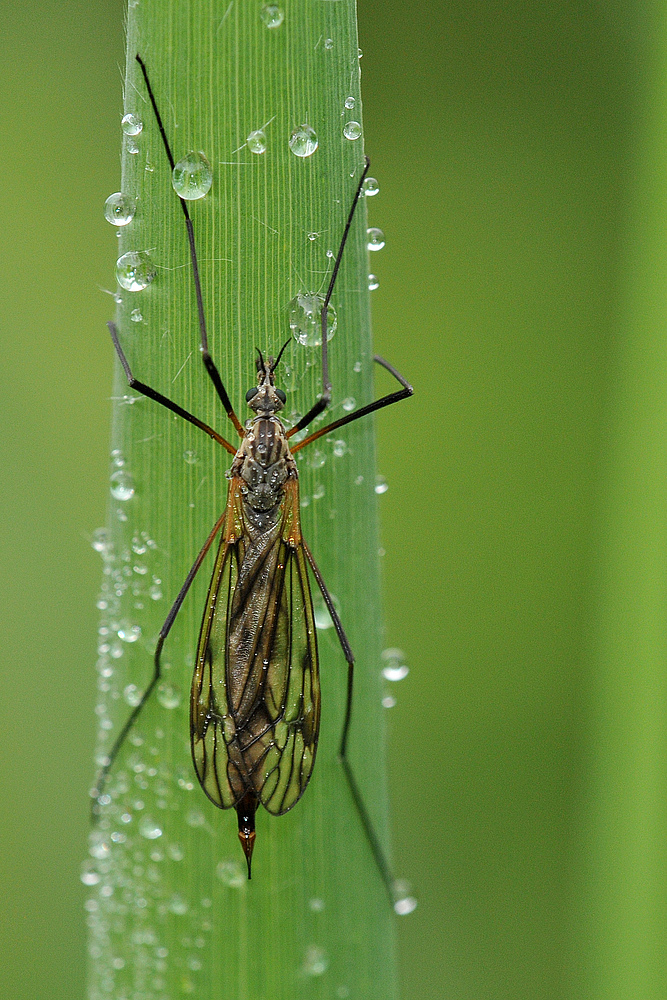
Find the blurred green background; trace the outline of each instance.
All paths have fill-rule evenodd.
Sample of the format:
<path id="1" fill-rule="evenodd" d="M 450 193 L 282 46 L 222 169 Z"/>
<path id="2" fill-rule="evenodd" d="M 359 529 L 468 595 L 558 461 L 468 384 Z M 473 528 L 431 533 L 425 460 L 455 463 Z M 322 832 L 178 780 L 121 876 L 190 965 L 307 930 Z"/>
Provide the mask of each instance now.
<path id="1" fill-rule="evenodd" d="M 382 499 L 387 643 L 405 649 L 411 670 L 389 712 L 396 870 L 410 879 L 421 904 L 398 924 L 404 1000 L 590 998 L 647 1000 L 667 996 L 665 751 L 667 576 L 667 8 L 665 4 L 482 2 L 359 0 L 366 144 L 382 192 L 369 205 L 370 223 L 384 229 L 388 247 L 371 261 L 381 284 L 373 299 L 376 346 L 415 384 L 415 398 L 378 418 L 380 467 L 391 487 Z M 38 0 L 29 6 L 8 5 L 0 41 L 2 196 L 2 479 L 0 639 L 0 940 L 1 996 L 10 1000 L 73 1000 L 84 997 L 85 916 L 79 872 L 85 851 L 94 730 L 96 595 L 102 568 L 89 536 L 105 520 L 112 351 L 105 331 L 117 238 L 102 216 L 103 199 L 118 188 L 124 5 L 118 0 Z"/>

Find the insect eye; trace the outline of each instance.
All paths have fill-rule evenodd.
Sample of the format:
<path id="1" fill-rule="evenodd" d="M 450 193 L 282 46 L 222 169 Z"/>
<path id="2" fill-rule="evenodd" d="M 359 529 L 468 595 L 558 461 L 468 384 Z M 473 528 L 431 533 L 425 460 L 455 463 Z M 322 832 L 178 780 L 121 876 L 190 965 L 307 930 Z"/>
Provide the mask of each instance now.
<path id="1" fill-rule="evenodd" d="M 246 396 L 246 402 L 250 402 L 251 399 L 256 395 L 258 391 L 258 387 L 252 387 L 247 391 Z"/>
<path id="2" fill-rule="evenodd" d="M 281 402 L 284 404 L 286 403 L 286 396 L 285 392 L 281 389 L 280 388 L 276 388 L 275 390 L 276 394 Z"/>

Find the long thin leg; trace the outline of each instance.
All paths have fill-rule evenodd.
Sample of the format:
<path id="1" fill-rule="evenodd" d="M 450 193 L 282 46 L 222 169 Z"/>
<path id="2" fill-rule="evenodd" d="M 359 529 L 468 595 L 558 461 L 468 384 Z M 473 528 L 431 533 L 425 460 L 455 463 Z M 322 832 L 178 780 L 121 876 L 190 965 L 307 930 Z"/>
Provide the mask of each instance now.
<path id="1" fill-rule="evenodd" d="M 132 373 L 128 362 L 120 344 L 116 325 L 112 322 L 108 322 L 107 325 L 111 335 L 113 343 L 126 375 L 130 388 L 135 389 L 201 429 L 233 455 L 237 454 L 236 450 L 231 444 L 208 425 L 163 395 L 134 377 Z"/>
<path id="2" fill-rule="evenodd" d="M 365 160 L 365 166 L 360 179 L 351 205 L 340 245 L 335 261 L 321 314 L 322 350 L 322 392 L 321 397 L 289 433 L 294 433 L 306 426 L 329 405 L 331 397 L 331 387 L 328 370 L 327 319 L 328 307 L 340 266 L 343 253 L 364 182 L 370 166 L 370 160 L 366 155 Z"/>
<path id="3" fill-rule="evenodd" d="M 185 218 L 187 232 L 196 293 L 201 343 L 202 359 L 208 374 L 211 379 L 226 412 L 240 436 L 244 437 L 244 430 L 233 408 L 228 395 L 216 366 L 209 352 L 208 341 L 200 277 L 192 222 L 186 201 L 179 198 Z M 141 68 L 162 139 L 172 171 L 175 163 L 149 79 L 145 65 L 141 57 L 137 53 L 136 60 Z"/>
<path id="4" fill-rule="evenodd" d="M 379 409 L 406 398 L 413 394 L 413 388 L 398 371 L 385 360 L 376 354 L 373 359 L 386 369 L 402 384 L 404 388 L 384 396 L 370 404 L 364 406 L 322 428 L 290 448 L 293 453 L 304 447 L 320 437 L 343 425 L 347 424 Z M 288 438 L 298 429 L 298 424 L 287 433 Z"/>
<path id="5" fill-rule="evenodd" d="M 339 751 L 339 756 L 359 817 L 392 907 L 395 901 L 394 879 L 387 859 L 378 838 L 347 756 L 347 748 L 351 719 L 354 671 L 354 658 L 348 640 L 325 583 L 308 546 L 304 543 L 305 553 L 319 587 L 332 620 L 348 666 L 346 707 Z"/>
<path id="6" fill-rule="evenodd" d="M 186 578 L 159 633 L 154 656 L 154 674 L 140 701 L 134 708 L 119 734 L 97 778 L 92 807 L 93 815 L 96 810 L 96 804 L 103 792 L 109 773 L 128 734 L 151 695 L 161 676 L 160 660 L 162 648 L 190 587 L 205 557 L 224 522 L 226 515 L 226 511 L 218 520 L 206 540 Z"/>

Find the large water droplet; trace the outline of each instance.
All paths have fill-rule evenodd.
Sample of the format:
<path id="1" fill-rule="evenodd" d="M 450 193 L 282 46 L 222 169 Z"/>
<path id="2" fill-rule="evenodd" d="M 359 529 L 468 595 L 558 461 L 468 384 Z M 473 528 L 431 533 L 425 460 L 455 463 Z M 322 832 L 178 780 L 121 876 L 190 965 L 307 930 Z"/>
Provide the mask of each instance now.
<path id="1" fill-rule="evenodd" d="M 184 200 L 196 200 L 204 197 L 211 188 L 213 176 L 211 166 L 202 152 L 191 151 L 174 166 L 172 173 L 172 185 L 177 194 Z"/>
<path id="2" fill-rule="evenodd" d="M 260 17 L 267 28 L 273 29 L 278 27 L 283 23 L 284 17 L 284 13 L 278 5 L 272 4 L 266 4 L 261 8 Z"/>
<path id="3" fill-rule="evenodd" d="M 111 475 L 110 480 L 110 491 L 112 496 L 117 500 L 126 501 L 130 499 L 135 493 L 133 478 L 125 471 L 120 469 Z"/>
<path id="4" fill-rule="evenodd" d="M 384 650 L 380 656 L 384 664 L 382 671 L 382 675 L 389 681 L 396 682 L 405 678 L 409 672 L 409 668 L 404 664 L 405 656 L 403 651 L 397 648 L 392 647 Z"/>
<path id="5" fill-rule="evenodd" d="M 376 178 L 372 177 L 368 177 L 363 181 L 362 191 L 366 197 L 373 197 L 379 193 L 379 184 Z"/>
<path id="6" fill-rule="evenodd" d="M 383 232 L 378 228 L 367 228 L 368 248 L 371 251 L 377 251 L 382 249 L 385 245 L 385 240 Z"/>
<path id="7" fill-rule="evenodd" d="M 141 133 L 143 126 L 142 120 L 137 116 L 131 113 L 127 113 L 121 120 L 121 127 L 124 134 L 131 136 L 135 136 Z"/>
<path id="8" fill-rule="evenodd" d="M 266 148 L 266 136 L 262 129 L 251 131 L 248 136 L 246 142 L 249 150 L 256 154 L 261 154 L 265 152 Z"/>
<path id="9" fill-rule="evenodd" d="M 133 219 L 136 209 L 136 200 L 128 195 L 121 192 L 115 192 L 106 199 L 104 207 L 104 216 L 109 223 L 115 226 L 121 227 L 129 224 Z"/>
<path id="10" fill-rule="evenodd" d="M 346 138 L 350 140 L 356 140 L 362 135 L 362 129 L 360 123 L 355 121 L 348 121 L 343 128 L 343 133 Z"/>
<path id="11" fill-rule="evenodd" d="M 149 816 L 143 816 L 139 823 L 138 829 L 140 834 L 146 839 L 151 840 L 159 839 L 163 832 L 160 826 Z"/>
<path id="12" fill-rule="evenodd" d="M 290 302 L 288 306 L 289 325 L 295 340 L 305 346 L 321 346 L 322 341 L 321 318 L 322 309 L 324 304 L 324 297 L 314 293 L 298 293 Z M 331 340 L 336 330 L 337 322 L 337 317 L 333 306 L 329 303 L 327 311 L 327 343 Z"/>
<path id="13" fill-rule="evenodd" d="M 318 147 L 318 138 L 316 132 L 309 126 L 304 124 L 293 130 L 289 140 L 289 147 L 296 156 L 303 158 L 311 156 Z"/>
<path id="14" fill-rule="evenodd" d="M 118 283 L 127 290 L 134 292 L 143 290 L 153 281 L 156 272 L 149 255 L 145 250 L 138 252 L 129 252 L 121 256 L 116 263 L 116 275 Z"/>

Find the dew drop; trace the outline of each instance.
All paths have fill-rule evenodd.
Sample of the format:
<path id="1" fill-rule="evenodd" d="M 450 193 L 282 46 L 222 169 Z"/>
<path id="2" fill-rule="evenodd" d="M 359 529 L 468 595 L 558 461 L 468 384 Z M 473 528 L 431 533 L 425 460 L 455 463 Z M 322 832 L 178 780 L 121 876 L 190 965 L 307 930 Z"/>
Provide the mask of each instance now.
<path id="1" fill-rule="evenodd" d="M 303 973 L 310 976 L 319 976 L 325 973 L 329 965 L 329 960 L 326 951 L 320 946 L 313 945 L 307 948 L 303 965 Z"/>
<path id="2" fill-rule="evenodd" d="M 137 323 L 142 322 L 143 318 L 141 311 L 137 307 L 130 312 L 130 318 L 132 322 Z"/>
<path id="3" fill-rule="evenodd" d="M 394 906 L 394 910 L 397 915 L 407 915 L 413 912 L 417 907 L 418 903 L 415 897 L 407 896 L 395 901 Z"/>
<path id="4" fill-rule="evenodd" d="M 225 886 L 232 888 L 240 889 L 244 887 L 247 880 L 247 873 L 244 871 L 239 862 L 231 860 L 219 862 L 216 868 L 216 875 Z"/>
<path id="5" fill-rule="evenodd" d="M 343 128 L 343 133 L 346 138 L 350 140 L 356 140 L 362 135 L 362 129 L 360 123 L 355 121 L 348 121 Z"/>
<path id="6" fill-rule="evenodd" d="M 384 678 L 393 682 L 397 682 L 405 678 L 409 672 L 408 666 L 404 663 L 405 655 L 403 651 L 397 648 L 392 647 L 384 650 L 380 656 L 384 664 L 382 671 Z"/>
<path id="7" fill-rule="evenodd" d="M 321 330 L 321 315 L 325 297 L 314 293 L 298 293 L 288 304 L 289 325 L 295 340 L 305 346 L 321 346 L 322 341 Z M 327 343 L 331 340 L 336 330 L 337 322 L 337 315 L 330 302 L 327 311 Z"/>
<path id="8" fill-rule="evenodd" d="M 82 864 L 80 877 L 82 884 L 90 886 L 96 885 L 101 881 L 101 876 L 94 863 L 90 862 L 85 862 Z"/>
<path id="9" fill-rule="evenodd" d="M 362 370 L 362 365 L 361 361 L 358 361 L 354 363 L 353 369 L 355 373 L 360 373 Z"/>
<path id="10" fill-rule="evenodd" d="M 137 116 L 131 113 L 127 113 L 121 120 L 121 128 L 125 135 L 131 136 L 135 136 L 141 133 L 143 126 L 142 120 Z"/>
<path id="11" fill-rule="evenodd" d="M 374 489 L 376 494 L 381 495 L 387 492 L 389 487 L 387 482 L 385 478 L 381 475 L 377 475 Z"/>
<path id="12" fill-rule="evenodd" d="M 128 152 L 133 155 L 138 154 L 139 150 L 138 144 L 134 140 L 133 138 L 129 137 L 126 141 L 126 148 Z"/>
<path id="13" fill-rule="evenodd" d="M 176 915 L 184 915 L 188 912 L 189 906 L 186 900 L 179 894 L 175 893 L 171 898 L 169 902 L 169 910 Z"/>
<path id="14" fill-rule="evenodd" d="M 92 532 L 91 544 L 94 550 L 102 554 L 108 553 L 110 546 L 110 540 L 108 528 L 103 527 L 96 529 Z"/>
<path id="15" fill-rule="evenodd" d="M 321 468 L 326 462 L 326 454 L 320 449 L 316 448 L 309 452 L 308 457 L 308 464 L 310 468 L 317 469 Z"/>
<path id="16" fill-rule="evenodd" d="M 173 709 L 179 706 L 181 702 L 181 695 L 179 689 L 167 683 L 163 683 L 158 686 L 157 693 L 157 697 L 159 702 L 164 708 Z"/>
<path id="17" fill-rule="evenodd" d="M 306 235 L 309 241 L 314 241 L 318 238 L 319 234 L 316 232 L 310 232 Z"/>
<path id="18" fill-rule="evenodd" d="M 135 494 L 134 483 L 131 477 L 126 471 L 120 469 L 111 475 L 110 480 L 111 485 L 110 490 L 112 497 L 121 501 L 128 501 Z"/>
<path id="19" fill-rule="evenodd" d="M 313 499 L 318 500 L 324 497 L 325 493 L 325 489 L 324 485 L 320 484 L 320 485 L 316 486 L 313 492 Z"/>
<path id="20" fill-rule="evenodd" d="M 382 249 L 385 245 L 385 240 L 383 232 L 380 229 L 371 227 L 367 229 L 368 245 L 368 249 L 371 251 L 377 251 Z"/>
<path id="21" fill-rule="evenodd" d="M 344 105 L 346 109 L 350 110 L 354 108 L 356 103 L 355 98 L 351 96 L 346 98 Z"/>
<path id="22" fill-rule="evenodd" d="M 198 459 L 197 452 L 193 450 L 186 450 L 183 455 L 184 459 L 187 464 L 193 465 L 197 463 Z"/>
<path id="23" fill-rule="evenodd" d="M 353 396 L 349 396 L 342 400 L 341 404 L 342 408 L 345 412 L 352 412 L 356 405 L 356 400 Z"/>
<path id="24" fill-rule="evenodd" d="M 118 637 L 124 642 L 129 643 L 135 643 L 141 636 L 142 632 L 140 626 L 123 620 L 120 624 L 117 630 Z"/>
<path id="25" fill-rule="evenodd" d="M 368 177 L 363 181 L 362 191 L 366 197 L 374 197 L 380 192 L 379 184 L 376 178 L 372 177 Z"/>
<path id="26" fill-rule="evenodd" d="M 304 124 L 293 130 L 289 140 L 289 147 L 296 156 L 302 158 L 309 157 L 315 152 L 318 147 L 318 138 L 316 132 L 309 126 Z"/>
<path id="27" fill-rule="evenodd" d="M 211 188 L 213 177 L 211 166 L 202 152 L 191 151 L 174 166 L 172 173 L 172 185 L 177 194 L 184 200 L 195 200 L 203 198 Z"/>
<path id="28" fill-rule="evenodd" d="M 379 281 L 376 275 L 369 273 L 368 278 L 368 288 L 372 291 L 376 290 L 379 286 Z"/>
<path id="29" fill-rule="evenodd" d="M 161 828 L 151 817 L 146 815 L 140 820 L 138 828 L 141 836 L 148 840 L 154 840 L 159 838 L 163 832 Z"/>
<path id="30" fill-rule="evenodd" d="M 333 44 L 333 39 L 329 38 L 327 38 L 324 43 L 324 47 L 326 50 L 330 50 L 333 48 L 334 42 Z"/>
<path id="31" fill-rule="evenodd" d="M 396 698 L 391 695 L 387 695 L 382 698 L 382 706 L 387 709 L 395 707 L 396 703 Z"/>
<path id="32" fill-rule="evenodd" d="M 261 8 L 260 15 L 261 19 L 268 29 L 274 29 L 278 27 L 283 23 L 284 17 L 284 12 L 278 5 L 272 4 L 266 4 Z"/>
<path id="33" fill-rule="evenodd" d="M 136 684 L 127 684 L 123 689 L 123 697 L 127 703 L 132 708 L 136 708 L 141 700 L 143 692 L 139 690 Z"/>
<path id="34" fill-rule="evenodd" d="M 317 898 L 313 898 L 309 900 L 309 907 L 312 912 L 322 912 L 325 908 L 325 903 L 323 899 Z"/>
<path id="35" fill-rule="evenodd" d="M 336 439 L 333 444 L 333 453 L 335 457 L 342 457 L 346 454 L 348 450 L 348 446 L 346 441 L 342 439 Z"/>
<path id="36" fill-rule="evenodd" d="M 266 137 L 264 132 L 261 129 L 250 132 L 246 141 L 248 148 L 252 153 L 261 154 L 265 152 L 266 148 Z"/>
<path id="37" fill-rule="evenodd" d="M 121 256 L 116 263 L 116 275 L 118 283 L 125 289 L 134 292 L 143 290 L 153 281 L 156 272 L 149 255 L 145 250 L 138 252 L 129 252 Z"/>
<path id="38" fill-rule="evenodd" d="M 119 449 L 113 449 L 111 452 L 111 457 L 113 464 L 119 468 L 123 467 L 125 463 L 125 460 L 122 453 Z"/>
<path id="39" fill-rule="evenodd" d="M 120 227 L 128 225 L 133 219 L 136 209 L 136 200 L 128 195 L 121 192 L 116 192 L 108 197 L 105 202 L 104 209 L 104 215 L 107 221 L 112 225 Z"/>
<path id="40" fill-rule="evenodd" d="M 204 814 L 198 810 L 190 810 L 185 817 L 186 823 L 192 828 L 196 828 L 203 827 L 206 822 Z"/>

